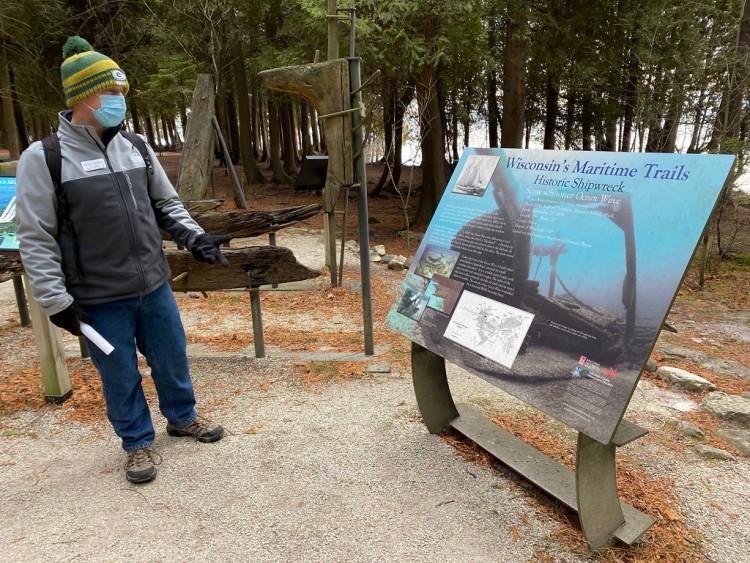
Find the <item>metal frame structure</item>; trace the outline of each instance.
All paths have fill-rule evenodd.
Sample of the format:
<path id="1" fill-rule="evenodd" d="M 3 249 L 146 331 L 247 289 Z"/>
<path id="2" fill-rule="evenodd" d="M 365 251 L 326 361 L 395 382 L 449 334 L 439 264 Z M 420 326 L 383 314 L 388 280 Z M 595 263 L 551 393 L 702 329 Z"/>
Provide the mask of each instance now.
<path id="1" fill-rule="evenodd" d="M 570 470 L 492 422 L 473 409 L 466 407 L 457 408 L 450 391 L 443 357 L 417 344 L 412 342 L 412 376 L 417 403 L 424 422 L 431 434 L 437 434 L 450 427 L 473 441 L 494 457 L 578 513 L 580 524 L 589 545 L 595 549 L 609 545 L 618 540 L 630 545 L 655 523 L 654 519 L 620 500 L 617 491 L 615 454 L 616 449 L 646 435 L 646 430 L 622 419 L 611 443 L 603 444 L 578 432 L 575 472 Z"/>

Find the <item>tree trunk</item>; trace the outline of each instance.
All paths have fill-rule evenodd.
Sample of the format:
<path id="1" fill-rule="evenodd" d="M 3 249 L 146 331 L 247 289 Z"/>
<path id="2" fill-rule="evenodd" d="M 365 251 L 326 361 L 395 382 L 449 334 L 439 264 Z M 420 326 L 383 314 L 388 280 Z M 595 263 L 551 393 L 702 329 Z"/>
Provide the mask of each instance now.
<path id="1" fill-rule="evenodd" d="M 629 43 L 629 61 L 627 71 L 628 78 L 624 94 L 624 104 L 623 129 L 622 137 L 620 145 L 620 151 L 629 153 L 632 140 L 632 134 L 633 124 L 638 98 L 637 87 L 638 83 L 639 69 L 638 59 L 635 53 L 636 46 L 635 30 L 631 35 Z"/>
<path id="2" fill-rule="evenodd" d="M 593 118 L 591 99 L 590 93 L 586 92 L 583 95 L 581 110 L 582 143 L 582 149 L 585 151 L 592 151 L 592 140 Z"/>
<path id="3" fill-rule="evenodd" d="M 450 132 L 451 142 L 450 152 L 452 155 L 451 161 L 457 162 L 459 158 L 458 153 L 458 135 L 459 137 L 458 128 L 458 104 L 456 91 L 455 88 L 452 94 L 453 102 L 452 116 Z"/>
<path id="4" fill-rule="evenodd" d="M 498 85 L 497 72 L 493 63 L 487 70 L 488 84 L 487 102 L 488 122 L 488 138 L 490 147 L 495 148 L 499 146 L 499 137 L 500 113 L 497 96 Z M 497 50 L 497 19 L 495 15 L 491 15 L 489 19 L 488 44 L 489 52 L 494 54 Z"/>
<path id="5" fill-rule="evenodd" d="M 238 123 L 236 108 L 233 90 L 228 92 L 225 97 L 227 130 L 229 138 L 227 141 L 230 151 L 233 156 L 233 164 L 237 164 L 239 161 L 239 153 L 240 147 Z M 234 88 L 234 84 L 231 84 L 232 88 Z"/>
<path id="6" fill-rule="evenodd" d="M 295 151 L 293 138 L 295 134 L 293 123 L 293 119 L 290 102 L 285 100 L 280 103 L 279 116 L 281 128 L 282 152 L 282 156 L 284 172 L 291 177 L 295 176 L 297 172 Z"/>
<path id="7" fill-rule="evenodd" d="M 252 153 L 254 159 L 259 160 L 261 155 L 261 150 L 260 119 L 263 119 L 260 115 L 262 104 L 259 104 L 260 96 L 254 79 L 250 79 L 250 96 L 251 128 Z M 242 136 L 242 124 L 241 126 L 241 138 Z"/>
<path id="8" fill-rule="evenodd" d="M 180 101 L 180 116 L 182 136 L 181 143 L 179 144 L 183 145 L 186 138 L 186 134 L 188 123 L 187 111 L 186 107 L 186 103 L 184 95 L 182 95 Z"/>
<path id="9" fill-rule="evenodd" d="M 396 93 L 397 84 L 395 79 L 384 80 L 382 87 L 383 111 L 384 145 L 384 154 L 383 158 L 384 166 L 381 176 L 371 193 L 372 196 L 378 196 L 386 185 L 391 185 L 388 181 L 391 177 L 392 166 L 393 164 L 394 136 Z"/>
<path id="10" fill-rule="evenodd" d="M 417 86 L 417 97 L 419 104 L 420 130 L 422 159 L 421 167 L 423 176 L 422 188 L 417 210 L 412 222 L 416 225 L 424 225 L 429 223 L 442 196 L 446 185 L 444 145 L 444 135 L 442 129 L 441 111 L 438 96 L 438 78 L 434 67 L 427 67 L 420 73 Z"/>
<path id="11" fill-rule="evenodd" d="M 308 156 L 313 154 L 313 145 L 310 128 L 310 120 L 309 103 L 303 99 L 299 99 L 299 111 L 301 126 L 301 135 L 302 139 L 303 155 Z"/>
<path id="12" fill-rule="evenodd" d="M 166 116 L 162 115 L 160 117 L 163 135 L 164 143 L 169 148 L 173 143 L 169 130 Z"/>
<path id="13" fill-rule="evenodd" d="M 239 123 L 239 136 L 238 143 L 240 159 L 242 163 L 245 176 L 246 184 L 261 184 L 267 182 L 255 161 L 254 150 L 255 141 L 253 135 L 252 111 L 248 94 L 247 79 L 242 48 L 239 38 L 235 36 L 231 42 L 235 93 L 238 101 Z"/>
<path id="14" fill-rule="evenodd" d="M 513 2 L 508 8 L 508 14 L 505 27 L 506 43 L 503 76 L 503 116 L 501 130 L 501 147 L 506 148 L 521 148 L 523 139 L 526 71 L 525 65 L 526 51 L 523 35 L 527 25 L 526 8 Z"/>
<path id="15" fill-rule="evenodd" d="M 555 78 L 552 74 L 548 74 L 546 105 L 544 142 L 543 149 L 553 150 L 555 147 L 555 139 L 557 119 L 558 109 L 559 91 L 555 83 Z"/>
<path id="16" fill-rule="evenodd" d="M 734 138 L 739 138 L 743 114 L 742 107 L 745 96 L 748 71 L 748 63 L 747 58 L 750 53 L 750 0 L 743 0 L 743 10 L 737 40 L 735 57 L 730 74 L 729 93 L 729 104 L 726 119 L 726 136 Z"/>
<path id="17" fill-rule="evenodd" d="M 260 158 L 260 162 L 268 162 L 270 157 L 268 148 L 269 144 L 269 137 L 267 131 L 267 122 L 266 117 L 267 115 L 270 121 L 270 109 L 271 105 L 267 99 L 264 104 L 263 98 L 259 96 L 259 134 L 261 141 L 262 150 Z M 266 110 L 264 113 L 264 107 Z"/>
<path id="18" fill-rule="evenodd" d="M 467 147 L 470 146 L 470 126 L 471 116 L 470 116 L 472 108 L 471 105 L 471 98 L 473 93 L 473 89 L 468 85 L 467 90 L 466 99 L 464 104 L 464 108 L 465 114 L 463 117 L 463 136 L 464 138 L 463 147 Z M 458 160 L 458 156 L 456 152 L 456 161 Z"/>
<path id="19" fill-rule="evenodd" d="M 617 151 L 617 122 L 614 116 L 609 114 L 604 118 L 603 131 L 603 136 L 604 140 L 602 150 L 609 151 Z"/>
<path id="20" fill-rule="evenodd" d="M 566 105 L 566 112 L 565 137 L 564 146 L 565 150 L 570 150 L 573 145 L 573 135 L 575 123 L 575 95 L 573 92 L 569 92 Z"/>
<path id="21" fill-rule="evenodd" d="M 275 96 L 270 96 L 268 102 L 268 114 L 269 120 L 268 124 L 269 134 L 269 148 L 272 173 L 272 177 L 271 181 L 280 184 L 284 184 L 293 185 L 294 181 L 286 172 L 281 161 L 280 129 L 279 116 L 279 104 Z"/>
<path id="22" fill-rule="evenodd" d="M 394 152 L 392 178 L 392 183 L 394 190 L 398 191 L 402 168 L 403 150 L 402 152 L 403 142 L 403 130 L 404 116 L 415 95 L 415 87 L 409 84 L 400 98 L 395 108 L 394 137 Z"/>
<path id="23" fill-rule="evenodd" d="M 9 74 L 9 65 L 7 57 L 6 44 L 6 38 L 0 35 L 0 136 L 9 152 L 9 156 L 11 160 L 17 160 L 20 156 L 20 151 L 16 121 L 14 113 L 11 92 L 11 86 Z"/>
<path id="24" fill-rule="evenodd" d="M 683 112 L 683 106 L 682 95 L 677 94 L 672 97 L 672 101 L 670 105 L 671 109 L 671 113 L 665 121 L 662 142 L 660 148 L 660 152 L 669 153 L 675 152 L 678 129 Z"/>
<path id="25" fill-rule="evenodd" d="M 11 99 L 13 107 L 13 111 L 16 123 L 16 127 L 18 134 L 18 138 L 21 152 L 28 148 L 29 144 L 29 139 L 21 106 L 18 100 L 12 64 L 8 66 L 10 86 Z"/>
<path id="26" fill-rule="evenodd" d="M 135 133 L 140 134 L 144 134 L 141 126 L 140 119 L 138 104 L 135 100 L 129 100 L 128 105 L 131 115 L 131 120 L 133 124 L 133 129 Z"/>
<path id="27" fill-rule="evenodd" d="M 686 152 L 692 154 L 700 152 L 698 146 L 705 119 L 705 89 L 702 89 L 700 93 L 699 98 L 695 106 L 694 117 L 694 122 L 689 146 Z"/>
<path id="28" fill-rule="evenodd" d="M 489 147 L 495 148 L 499 146 L 499 136 L 498 131 L 500 120 L 499 108 L 497 98 L 497 76 L 494 70 L 488 71 L 488 127 Z"/>
<path id="29" fill-rule="evenodd" d="M 297 112 L 299 105 L 290 100 L 288 103 L 288 109 L 290 120 L 290 127 L 292 131 L 292 143 L 295 165 L 298 169 L 301 162 L 300 154 L 301 138 L 301 120 Z"/>
<path id="30" fill-rule="evenodd" d="M 321 140 L 319 133 L 319 124 L 316 116 L 316 112 L 313 106 L 309 103 L 310 124 L 313 142 L 313 146 L 317 152 L 322 152 Z"/>

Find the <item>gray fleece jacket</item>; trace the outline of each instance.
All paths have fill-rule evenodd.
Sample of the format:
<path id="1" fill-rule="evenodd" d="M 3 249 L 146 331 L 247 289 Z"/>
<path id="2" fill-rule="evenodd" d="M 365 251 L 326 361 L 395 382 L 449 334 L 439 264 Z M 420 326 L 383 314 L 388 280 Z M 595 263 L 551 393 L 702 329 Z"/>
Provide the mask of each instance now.
<path id="1" fill-rule="evenodd" d="M 163 251 L 159 227 L 165 229 L 178 244 L 190 248 L 196 236 L 204 232 L 185 210 L 152 149 L 148 147 L 152 168 L 148 169 L 139 151 L 114 128 L 107 131 L 101 140 L 93 127 L 70 124 L 70 111 L 60 113 L 58 135 L 61 147 L 61 177 L 62 199 L 56 197 L 41 142 L 35 142 L 22 154 L 17 167 L 17 234 L 23 266 L 30 279 L 33 296 L 46 314 L 51 315 L 66 309 L 74 300 L 82 304 L 97 304 L 149 293 L 165 282 L 171 274 Z M 68 209 L 59 219 L 58 206 Z"/>

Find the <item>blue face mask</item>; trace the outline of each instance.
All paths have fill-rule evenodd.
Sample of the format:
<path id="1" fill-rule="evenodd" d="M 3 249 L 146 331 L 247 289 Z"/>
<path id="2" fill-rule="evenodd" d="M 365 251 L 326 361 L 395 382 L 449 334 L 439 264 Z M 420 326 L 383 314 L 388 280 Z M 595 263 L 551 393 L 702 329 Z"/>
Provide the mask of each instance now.
<path id="1" fill-rule="evenodd" d="M 93 116 L 100 125 L 106 128 L 116 127 L 125 119 L 126 113 L 126 102 L 124 96 L 120 95 L 112 95 L 100 94 L 100 108 L 92 111 Z"/>

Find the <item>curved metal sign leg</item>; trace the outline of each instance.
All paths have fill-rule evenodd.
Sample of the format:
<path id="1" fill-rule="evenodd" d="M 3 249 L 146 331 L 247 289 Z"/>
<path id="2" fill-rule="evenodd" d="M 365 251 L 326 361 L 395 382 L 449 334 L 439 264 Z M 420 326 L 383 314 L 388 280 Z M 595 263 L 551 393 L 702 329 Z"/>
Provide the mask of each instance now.
<path id="1" fill-rule="evenodd" d="M 424 422 L 430 433 L 437 434 L 444 430 L 450 422 L 459 416 L 450 391 L 446 374 L 444 358 L 416 343 L 412 343 L 412 374 L 416 400 Z"/>
<path id="2" fill-rule="evenodd" d="M 618 496 L 616 480 L 615 447 L 612 443 L 605 445 L 579 432 L 578 437 L 576 468 L 576 483 L 579 520 L 585 536 L 591 547 L 596 548 L 611 544 L 615 541 L 614 533 L 625 521 Z"/>

